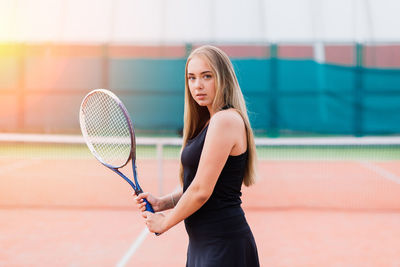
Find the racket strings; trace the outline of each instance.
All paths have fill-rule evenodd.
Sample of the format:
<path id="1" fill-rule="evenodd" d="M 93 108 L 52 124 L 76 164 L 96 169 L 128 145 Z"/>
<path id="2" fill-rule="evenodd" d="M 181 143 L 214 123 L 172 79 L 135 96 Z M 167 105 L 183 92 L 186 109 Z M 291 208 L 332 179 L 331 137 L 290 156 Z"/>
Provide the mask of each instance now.
<path id="1" fill-rule="evenodd" d="M 96 153 L 100 160 L 114 167 L 120 167 L 124 165 L 129 158 L 131 151 L 131 137 L 129 123 L 120 105 L 115 99 L 103 92 L 95 92 L 88 97 L 82 111 L 84 117 L 82 125 L 86 133 L 85 138 L 90 148 Z"/>

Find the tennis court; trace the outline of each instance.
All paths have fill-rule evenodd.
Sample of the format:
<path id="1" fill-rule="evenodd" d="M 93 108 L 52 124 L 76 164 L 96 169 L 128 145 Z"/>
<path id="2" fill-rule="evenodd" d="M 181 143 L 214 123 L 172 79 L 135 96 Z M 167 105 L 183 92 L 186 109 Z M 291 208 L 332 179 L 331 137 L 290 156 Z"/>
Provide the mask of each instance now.
<path id="1" fill-rule="evenodd" d="M 256 138 L 259 178 L 254 186 L 242 188 L 242 206 L 257 243 L 261 266 L 284 267 L 326 266 L 331 267 L 400 267 L 400 34 L 400 2 L 396 0 L 344 0 L 340 1 L 300 0 L 221 0 L 199 1 L 179 0 L 125 1 L 109 0 L 0 0 L 0 267 L 51 266 L 131 266 L 185 266 L 188 238 L 183 222 L 159 237 L 149 233 L 135 205 L 132 187 L 112 171 L 98 162 L 83 141 L 86 132 L 95 133 L 93 140 L 110 140 L 126 149 L 134 127 L 137 141 L 137 172 L 142 188 L 156 195 L 165 195 L 179 188 L 178 173 L 185 114 L 186 62 L 192 51 L 206 44 L 220 48 L 230 59 L 245 102 L 250 123 Z M 130 115 L 134 126 L 117 136 L 101 131 L 82 131 L 81 118 L 90 116 L 79 108 L 90 91 L 101 88 L 109 90 L 121 100 L 126 108 L 121 114 Z M 106 115 L 94 119 L 93 126 L 105 126 L 118 132 L 122 129 L 110 110 L 99 104 Z M 130 164 L 121 170 L 129 178 L 133 178 Z M 113 154 L 106 141 L 105 155 Z"/>
<path id="2" fill-rule="evenodd" d="M 259 169 L 259 180 L 255 186 L 243 189 L 243 206 L 257 242 L 262 266 L 399 266 L 400 243 L 400 141 L 396 138 L 366 138 L 362 139 L 338 138 L 281 139 L 258 139 Z M 0 266 L 140 266 L 181 266 L 185 264 L 187 239 L 184 227 L 182 223 L 159 237 L 149 234 L 145 229 L 142 219 L 134 206 L 131 188 L 127 183 L 96 161 L 77 136 L 57 136 L 58 142 L 49 142 L 55 136 L 35 136 L 42 142 L 34 142 L 31 135 L 14 135 L 14 142 L 9 135 L 4 136 L 0 151 L 0 212 L 1 222 L 0 235 L 2 247 L 0 258 Z M 143 189 L 156 193 L 173 191 L 177 186 L 179 148 L 176 139 L 138 139 L 138 170 Z"/>

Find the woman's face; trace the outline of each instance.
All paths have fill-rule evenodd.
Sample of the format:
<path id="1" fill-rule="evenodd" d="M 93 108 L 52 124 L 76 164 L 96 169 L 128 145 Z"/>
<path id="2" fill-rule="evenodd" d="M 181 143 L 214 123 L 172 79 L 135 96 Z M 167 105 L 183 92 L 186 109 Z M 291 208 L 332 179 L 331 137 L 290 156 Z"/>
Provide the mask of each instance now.
<path id="1" fill-rule="evenodd" d="M 187 71 L 187 76 L 189 88 L 191 95 L 198 105 L 202 106 L 206 106 L 211 111 L 212 104 L 214 100 L 215 94 L 215 78 L 207 61 L 203 57 L 195 56 L 189 61 Z"/>

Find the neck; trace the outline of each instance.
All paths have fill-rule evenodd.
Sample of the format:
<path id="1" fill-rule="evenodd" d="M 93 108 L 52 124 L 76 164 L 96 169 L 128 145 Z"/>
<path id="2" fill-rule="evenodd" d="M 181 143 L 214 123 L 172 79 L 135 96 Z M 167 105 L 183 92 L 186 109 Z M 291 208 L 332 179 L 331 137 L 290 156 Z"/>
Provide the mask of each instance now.
<path id="1" fill-rule="evenodd" d="M 212 107 L 210 104 L 210 106 L 207 106 L 208 111 L 210 115 L 210 119 L 216 112 Z"/>

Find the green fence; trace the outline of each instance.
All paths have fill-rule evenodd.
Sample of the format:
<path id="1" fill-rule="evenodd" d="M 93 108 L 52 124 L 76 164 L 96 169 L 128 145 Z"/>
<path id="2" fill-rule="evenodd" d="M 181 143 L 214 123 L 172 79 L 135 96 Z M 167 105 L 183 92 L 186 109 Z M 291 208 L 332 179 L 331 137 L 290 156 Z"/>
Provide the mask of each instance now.
<path id="1" fill-rule="evenodd" d="M 81 100 L 90 89 L 105 87 L 112 89 L 122 98 L 131 114 L 137 129 L 144 131 L 159 132 L 175 132 L 182 128 L 183 118 L 184 84 L 184 73 L 185 59 L 108 59 L 105 64 L 103 58 L 27 58 L 21 63 L 19 59 L 3 57 L 0 60 L 0 129 L 4 131 L 20 130 L 46 132 L 65 132 L 78 131 L 78 109 Z M 400 70 L 388 69 L 377 69 L 321 64 L 311 60 L 287 60 L 272 58 L 270 59 L 232 59 L 233 63 L 248 106 L 250 118 L 255 131 L 261 134 L 278 135 L 284 133 L 334 134 L 368 135 L 373 134 L 400 134 Z"/>

